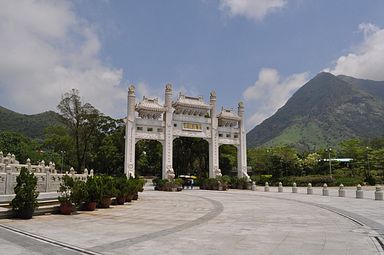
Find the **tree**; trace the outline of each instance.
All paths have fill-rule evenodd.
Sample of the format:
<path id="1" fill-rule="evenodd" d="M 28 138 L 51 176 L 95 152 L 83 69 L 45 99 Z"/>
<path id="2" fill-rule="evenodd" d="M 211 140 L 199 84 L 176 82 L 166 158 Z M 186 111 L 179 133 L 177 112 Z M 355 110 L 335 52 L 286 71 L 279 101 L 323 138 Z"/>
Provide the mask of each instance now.
<path id="1" fill-rule="evenodd" d="M 100 112 L 88 103 L 83 104 L 79 95 L 79 91 L 73 88 L 71 91 L 64 94 L 58 106 L 57 107 L 60 112 L 64 125 L 65 125 L 74 141 L 76 170 L 81 171 L 85 166 L 87 156 L 92 150 L 92 137 L 97 134 L 97 127 L 100 115 Z"/>
<path id="2" fill-rule="evenodd" d="M 35 141 L 19 133 L 6 131 L 0 133 L 0 149 L 4 154 L 8 153 L 15 154 L 17 160 L 24 164 L 29 157 L 32 161 L 36 161 L 38 157 L 38 151 L 40 151 L 39 144 Z"/>

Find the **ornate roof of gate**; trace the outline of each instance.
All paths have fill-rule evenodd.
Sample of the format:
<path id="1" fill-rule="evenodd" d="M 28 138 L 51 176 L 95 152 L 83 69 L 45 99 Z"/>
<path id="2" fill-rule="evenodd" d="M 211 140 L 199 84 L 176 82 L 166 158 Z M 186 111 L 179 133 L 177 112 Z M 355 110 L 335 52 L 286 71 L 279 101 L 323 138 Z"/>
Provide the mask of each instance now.
<path id="1" fill-rule="evenodd" d="M 165 108 L 158 102 L 158 98 L 154 98 L 152 99 L 144 96 L 142 101 L 138 103 L 136 107 L 137 111 L 144 110 L 149 111 L 164 112 L 165 110 Z"/>
<path id="2" fill-rule="evenodd" d="M 217 116 L 219 120 L 219 125 L 222 126 L 230 126 L 232 127 L 237 125 L 238 121 L 242 120 L 241 119 L 241 117 L 237 115 L 234 111 L 230 109 L 225 109 L 223 107 L 221 111 Z"/>
<path id="3" fill-rule="evenodd" d="M 161 116 L 164 111 L 165 113 L 165 107 L 158 102 L 158 98 L 151 99 L 144 96 L 142 101 L 137 104 L 136 109 L 139 114 L 139 118 L 140 117 L 144 119 L 159 119 Z"/>
<path id="4" fill-rule="evenodd" d="M 175 107 L 176 113 L 181 113 L 185 114 L 194 115 L 204 116 L 210 108 L 210 107 L 211 106 L 204 102 L 204 101 L 202 96 L 196 97 L 186 96 L 180 93 L 178 98 L 173 104 L 174 109 Z"/>

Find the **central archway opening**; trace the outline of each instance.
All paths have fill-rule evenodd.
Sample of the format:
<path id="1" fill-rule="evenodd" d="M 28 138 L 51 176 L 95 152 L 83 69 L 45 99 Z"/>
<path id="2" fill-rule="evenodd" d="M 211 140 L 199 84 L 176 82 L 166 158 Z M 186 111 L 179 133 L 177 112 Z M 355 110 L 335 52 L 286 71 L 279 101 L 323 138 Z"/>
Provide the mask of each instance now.
<path id="1" fill-rule="evenodd" d="M 183 175 L 194 175 L 200 178 L 207 178 L 209 174 L 209 143 L 205 140 L 201 138 L 180 137 L 173 140 L 173 168 L 175 172 L 176 177 Z"/>
<path id="2" fill-rule="evenodd" d="M 219 146 L 219 167 L 221 171 L 222 175 L 235 176 L 237 176 L 238 159 L 237 156 L 237 147 L 233 145 L 224 144 Z"/>
<path id="3" fill-rule="evenodd" d="M 141 140 L 136 143 L 135 152 L 135 161 L 136 171 L 138 175 L 142 176 L 153 177 L 157 177 L 161 178 L 162 174 L 162 145 L 159 141 L 153 140 Z"/>

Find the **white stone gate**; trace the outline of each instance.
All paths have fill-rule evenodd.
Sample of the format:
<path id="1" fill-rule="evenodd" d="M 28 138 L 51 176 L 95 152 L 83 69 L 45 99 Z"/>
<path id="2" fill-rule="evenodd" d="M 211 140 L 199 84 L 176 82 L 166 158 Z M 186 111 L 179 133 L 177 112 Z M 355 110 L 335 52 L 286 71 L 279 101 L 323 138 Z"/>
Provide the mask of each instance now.
<path id="1" fill-rule="evenodd" d="M 221 176 L 221 172 L 219 168 L 219 146 L 223 144 L 229 144 L 237 147 L 238 161 L 237 169 L 239 177 L 248 177 L 247 170 L 246 141 L 246 136 L 244 126 L 244 106 L 241 101 L 238 105 L 238 112 L 222 108 L 219 114 L 216 113 L 216 94 L 213 90 L 210 95 L 210 104 L 205 103 L 202 97 L 192 97 L 180 94 L 175 102 L 172 102 L 172 86 L 168 83 L 165 88 L 165 100 L 164 105 L 159 104 L 157 97 L 153 99 L 145 97 L 136 105 L 135 90 L 134 86 L 130 86 L 128 92 L 128 104 L 126 124 L 125 143 L 125 160 L 124 171 L 127 176 L 135 176 L 135 146 L 136 142 L 143 139 L 156 140 L 162 144 L 163 152 L 162 179 L 170 179 L 175 177 L 173 166 L 173 139 L 180 137 L 192 137 L 201 138 L 209 142 L 209 177 L 213 178 L 217 176 Z"/>

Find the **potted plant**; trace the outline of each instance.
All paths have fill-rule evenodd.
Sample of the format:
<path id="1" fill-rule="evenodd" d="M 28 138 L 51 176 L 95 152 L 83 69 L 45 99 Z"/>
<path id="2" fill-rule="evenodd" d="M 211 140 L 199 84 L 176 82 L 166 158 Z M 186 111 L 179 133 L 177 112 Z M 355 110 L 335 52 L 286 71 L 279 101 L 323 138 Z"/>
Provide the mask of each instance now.
<path id="1" fill-rule="evenodd" d="M 122 205 L 124 204 L 126 200 L 126 195 L 127 197 L 130 186 L 129 188 L 128 184 L 128 181 L 125 175 L 120 177 L 116 177 L 115 179 L 116 195 L 116 202 L 118 205 Z"/>
<path id="2" fill-rule="evenodd" d="M 36 189 L 37 183 L 37 178 L 25 168 L 22 168 L 19 175 L 16 180 L 17 184 L 14 190 L 16 197 L 12 200 L 10 204 L 14 213 L 16 217 L 24 219 L 31 219 L 35 210 L 38 206 L 37 198 L 39 193 Z"/>
<path id="3" fill-rule="evenodd" d="M 97 180 L 97 184 L 98 182 L 100 188 L 99 192 L 99 196 L 98 207 L 103 208 L 109 208 L 110 205 L 112 201 L 112 197 L 116 196 L 116 192 L 114 178 L 110 176 L 106 176 L 104 175 L 102 176 L 98 176 Z"/>
<path id="4" fill-rule="evenodd" d="M 99 199 L 99 193 L 100 193 L 98 184 L 94 177 L 88 177 L 85 186 L 86 189 L 84 201 L 84 206 L 83 208 L 88 211 L 94 211 L 96 208 L 97 202 Z"/>
<path id="5" fill-rule="evenodd" d="M 126 202 L 131 202 L 133 198 L 136 193 L 136 183 L 134 179 L 128 179 L 127 182 L 127 191 Z"/>
<path id="6" fill-rule="evenodd" d="M 60 205 L 59 209 L 60 213 L 65 215 L 69 215 L 73 212 L 74 208 L 72 201 L 71 192 L 71 190 L 74 184 L 74 180 L 69 176 L 64 174 L 63 179 L 63 180 L 60 184 L 59 192 L 61 193 L 58 199 L 60 203 Z"/>

